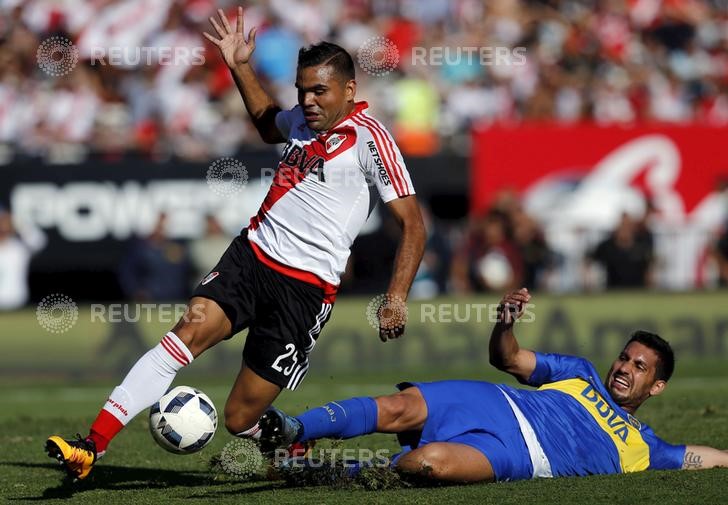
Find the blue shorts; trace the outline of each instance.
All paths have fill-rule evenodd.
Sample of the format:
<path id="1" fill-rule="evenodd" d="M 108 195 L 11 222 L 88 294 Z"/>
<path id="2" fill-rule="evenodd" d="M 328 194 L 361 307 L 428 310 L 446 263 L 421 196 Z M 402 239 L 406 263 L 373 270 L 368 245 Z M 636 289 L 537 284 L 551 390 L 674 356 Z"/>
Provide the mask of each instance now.
<path id="1" fill-rule="evenodd" d="M 405 437 L 399 437 L 404 450 L 396 459 L 416 448 L 432 442 L 445 442 L 465 444 L 478 450 L 485 455 L 492 466 L 497 481 L 530 479 L 533 472 L 529 454 L 518 423 L 510 405 L 502 392 L 495 384 L 479 381 L 463 381 L 453 380 L 427 383 L 401 383 L 396 386 L 401 390 L 411 387 L 417 387 L 424 397 L 428 410 L 428 416 L 419 439 L 409 444 Z"/>

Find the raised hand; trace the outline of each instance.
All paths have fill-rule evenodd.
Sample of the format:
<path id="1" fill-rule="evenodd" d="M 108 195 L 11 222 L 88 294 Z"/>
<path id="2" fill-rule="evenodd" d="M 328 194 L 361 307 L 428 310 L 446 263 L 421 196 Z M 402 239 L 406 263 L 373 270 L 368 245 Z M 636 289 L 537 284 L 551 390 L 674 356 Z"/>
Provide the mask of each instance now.
<path id="1" fill-rule="evenodd" d="M 527 304 L 531 298 L 531 296 L 526 288 L 522 288 L 519 290 L 510 292 L 501 299 L 498 309 L 498 321 L 507 325 L 514 323 L 524 312 Z"/>
<path id="2" fill-rule="evenodd" d="M 220 38 L 219 39 L 205 32 L 202 33 L 209 41 L 218 47 L 224 60 L 228 67 L 233 68 L 240 64 L 244 64 L 248 62 L 255 48 L 255 39 L 257 28 L 253 27 L 249 32 L 247 42 L 245 39 L 244 33 L 243 8 L 239 5 L 237 13 L 237 19 L 236 30 L 233 31 L 222 9 L 218 9 L 218 13 L 222 27 L 212 16 L 208 19 Z"/>

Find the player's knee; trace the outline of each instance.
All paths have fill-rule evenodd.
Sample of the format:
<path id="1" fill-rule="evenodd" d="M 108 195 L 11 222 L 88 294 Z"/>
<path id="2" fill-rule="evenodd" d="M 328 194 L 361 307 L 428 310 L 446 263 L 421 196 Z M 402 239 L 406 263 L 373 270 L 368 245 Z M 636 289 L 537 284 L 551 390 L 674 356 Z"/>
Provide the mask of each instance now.
<path id="1" fill-rule="evenodd" d="M 211 300 L 203 300 L 194 297 L 190 302 L 185 313 L 172 330 L 188 348 L 195 358 L 209 348 L 218 343 L 231 333 L 231 325 L 225 314 L 219 306 Z"/>
<path id="2" fill-rule="evenodd" d="M 445 451 L 436 445 L 425 445 L 422 449 L 419 460 L 419 465 L 423 474 L 436 479 L 442 478 L 446 476 L 447 468 L 447 455 Z"/>
<path id="3" fill-rule="evenodd" d="M 195 358 L 207 349 L 211 347 L 221 340 L 219 337 L 203 325 L 193 323 L 181 320 L 172 330 L 188 348 Z"/>
<path id="4" fill-rule="evenodd" d="M 180 339 L 190 351 L 196 359 L 205 349 L 205 346 L 200 345 L 201 338 L 199 337 L 197 332 L 181 323 L 178 323 L 172 330 Z"/>
<path id="5" fill-rule="evenodd" d="M 420 476 L 437 480 L 448 478 L 448 464 L 446 451 L 436 445 L 426 445 L 408 454 L 399 461 L 397 465 L 398 469 L 406 473 L 416 474 Z"/>

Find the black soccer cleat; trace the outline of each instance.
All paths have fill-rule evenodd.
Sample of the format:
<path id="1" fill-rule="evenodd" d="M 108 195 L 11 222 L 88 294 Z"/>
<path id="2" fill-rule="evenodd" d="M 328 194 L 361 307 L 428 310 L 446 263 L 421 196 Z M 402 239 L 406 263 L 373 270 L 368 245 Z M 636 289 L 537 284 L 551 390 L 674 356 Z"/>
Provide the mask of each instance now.
<path id="1" fill-rule="evenodd" d="M 260 445 L 262 453 L 271 453 L 277 449 L 287 449 L 299 439 L 302 432 L 302 424 L 295 418 L 286 414 L 275 407 L 271 407 L 263 415 L 259 421 L 259 425 L 261 429 Z"/>

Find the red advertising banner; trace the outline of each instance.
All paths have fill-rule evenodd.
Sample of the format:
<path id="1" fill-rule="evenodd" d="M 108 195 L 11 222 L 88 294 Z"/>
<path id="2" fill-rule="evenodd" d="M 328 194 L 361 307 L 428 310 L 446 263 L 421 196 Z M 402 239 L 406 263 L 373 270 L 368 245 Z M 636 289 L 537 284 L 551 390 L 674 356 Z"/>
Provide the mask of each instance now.
<path id="1" fill-rule="evenodd" d="M 705 262 L 712 242 L 723 227 L 728 226 L 728 128 L 704 126 L 676 126 L 602 127 L 591 124 L 565 126 L 545 123 L 512 127 L 500 126 L 474 130 L 471 175 L 471 215 L 481 215 L 489 209 L 500 192 L 509 189 L 517 192 L 526 211 L 541 222 L 549 246 L 576 265 L 582 259 L 595 240 L 615 227 L 624 212 L 640 218 L 646 215 L 648 200 L 654 210 L 649 217 L 649 224 L 656 236 L 655 251 L 658 257 L 658 286 L 672 289 L 690 289 L 704 285 L 711 274 Z M 577 274 L 573 274 L 568 287 L 573 288 L 578 285 Z"/>
<path id="2" fill-rule="evenodd" d="M 715 188 L 719 179 L 728 177 L 728 128 L 701 126 L 671 126 L 607 127 L 583 124 L 572 126 L 564 126 L 553 124 L 531 124 L 514 127 L 494 127 L 474 131 L 471 179 L 471 211 L 476 214 L 487 210 L 497 192 L 510 187 L 521 194 L 545 182 L 561 179 L 588 182 L 587 177 L 592 176 L 616 191 L 625 186 L 640 189 L 646 195 L 671 208 L 663 210 L 671 213 L 671 219 L 691 214 Z"/>

